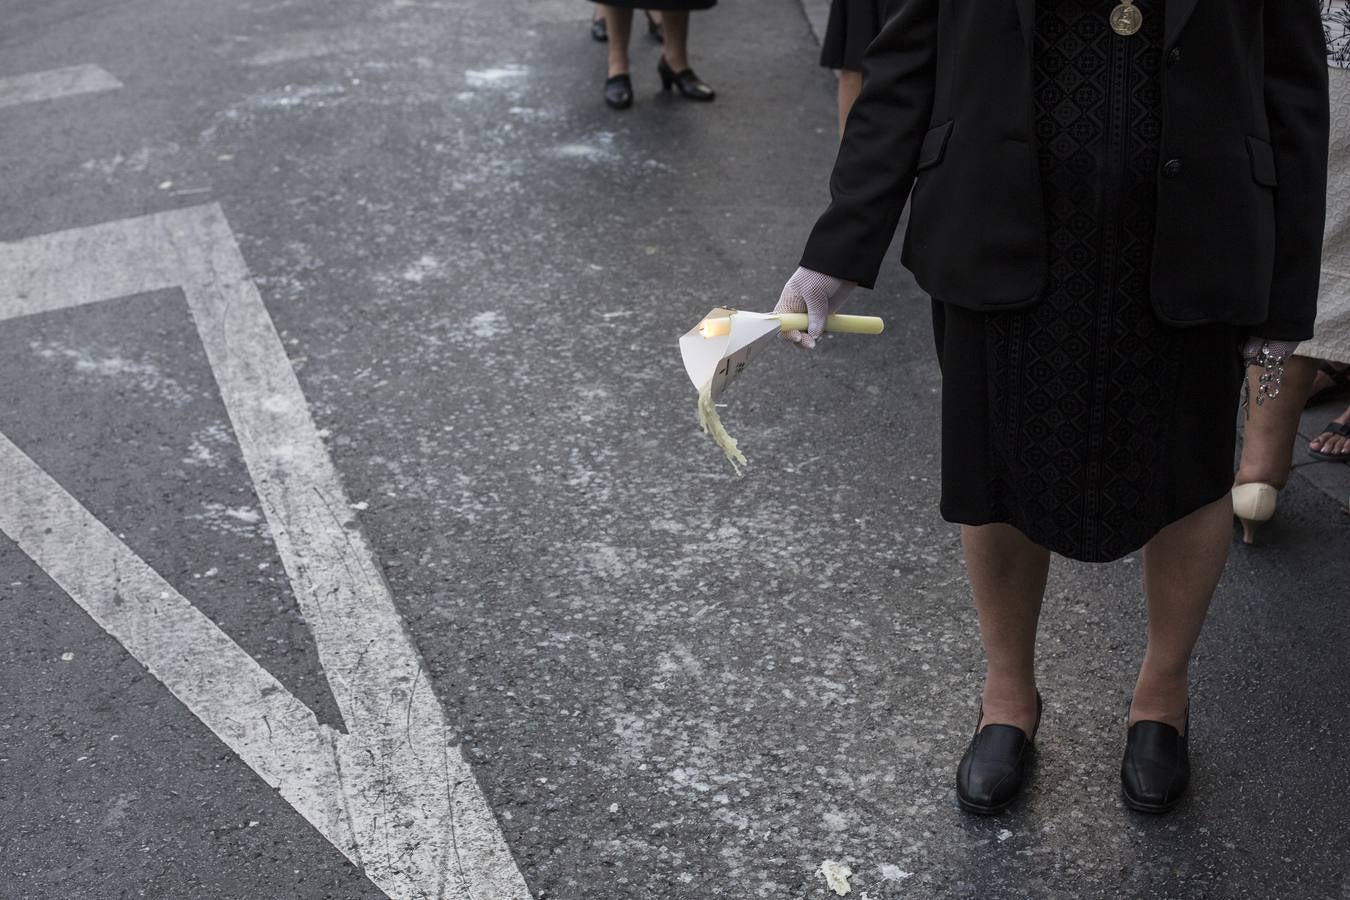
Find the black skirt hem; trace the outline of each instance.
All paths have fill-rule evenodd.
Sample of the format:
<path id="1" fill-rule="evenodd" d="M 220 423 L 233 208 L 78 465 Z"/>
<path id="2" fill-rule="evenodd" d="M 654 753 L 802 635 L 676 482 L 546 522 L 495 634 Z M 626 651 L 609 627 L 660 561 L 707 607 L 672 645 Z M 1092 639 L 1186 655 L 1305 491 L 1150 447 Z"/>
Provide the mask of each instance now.
<path id="1" fill-rule="evenodd" d="M 862 71 L 862 61 L 868 46 L 876 37 L 884 20 L 883 0 L 832 0 L 820 57 L 821 66 L 835 70 Z"/>
<path id="2" fill-rule="evenodd" d="M 1054 540 L 1055 534 L 1042 534 L 1040 529 L 1028 527 L 1013 516 L 997 516 L 991 517 L 984 513 L 976 514 L 963 513 L 944 504 L 940 505 L 940 514 L 943 520 L 953 524 L 977 527 L 990 524 L 1004 524 L 1015 528 L 1034 543 L 1064 558 L 1087 563 L 1108 563 L 1117 561 L 1140 550 L 1154 537 L 1168 526 L 1217 501 L 1228 495 L 1232 485 L 1225 485 L 1222 490 L 1188 508 L 1184 508 L 1170 521 L 1157 525 L 1144 526 L 1139 529 L 1141 538 L 1136 545 L 1112 555 L 1108 553 L 1096 555 L 1081 553 L 1082 548 Z"/>
<path id="3" fill-rule="evenodd" d="M 592 2 L 619 8 L 648 10 L 653 11 L 697 11 L 709 9 L 716 5 L 717 0 L 590 0 Z"/>

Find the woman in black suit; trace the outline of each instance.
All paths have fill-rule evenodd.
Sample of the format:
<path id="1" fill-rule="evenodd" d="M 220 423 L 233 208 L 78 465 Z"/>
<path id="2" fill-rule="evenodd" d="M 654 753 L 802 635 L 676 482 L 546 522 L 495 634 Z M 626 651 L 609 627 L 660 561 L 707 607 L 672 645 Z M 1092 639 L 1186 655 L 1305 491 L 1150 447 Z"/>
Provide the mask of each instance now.
<path id="1" fill-rule="evenodd" d="M 632 107 L 633 95 L 628 52 L 634 8 L 660 11 L 664 53 L 658 65 L 658 73 L 665 91 L 675 90 L 685 99 L 707 102 L 715 99 L 715 92 L 693 72 L 688 62 L 687 51 L 690 11 L 712 8 L 717 0 L 609 0 L 598 4 L 604 15 L 609 46 L 608 73 L 604 94 L 607 105 L 620 110 Z"/>
<path id="2" fill-rule="evenodd" d="M 854 283 L 871 288 L 908 196 L 912 212 L 902 259 L 933 299 L 934 328 L 943 377 L 942 515 L 959 524 L 987 659 L 980 723 L 957 772 L 958 799 L 965 809 L 986 814 L 1004 808 L 1018 793 L 1042 709 L 1033 671 L 1035 633 L 1051 552 L 1086 561 L 1112 561 L 1143 547 L 1149 638 L 1130 708 L 1121 783 L 1128 806 L 1153 813 L 1171 809 L 1187 786 L 1188 664 L 1230 544 L 1235 408 L 1244 373 L 1242 346 L 1278 378 L 1280 358 L 1312 333 L 1324 212 L 1328 122 L 1325 54 L 1318 0 L 900 0 L 864 60 L 865 84 L 849 118 L 831 181 L 832 202 L 816 225 L 778 307 L 811 314 L 812 329 L 788 337 L 809 348 Z"/>

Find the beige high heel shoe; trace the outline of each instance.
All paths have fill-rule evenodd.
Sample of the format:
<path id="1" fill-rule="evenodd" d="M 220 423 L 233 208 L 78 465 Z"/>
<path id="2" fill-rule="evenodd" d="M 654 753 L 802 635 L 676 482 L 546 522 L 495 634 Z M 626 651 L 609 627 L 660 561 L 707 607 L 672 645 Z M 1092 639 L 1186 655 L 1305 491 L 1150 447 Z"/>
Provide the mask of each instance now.
<path id="1" fill-rule="evenodd" d="M 1244 543 L 1249 545 L 1254 544 L 1255 527 L 1272 519 L 1277 505 L 1278 490 L 1270 485 L 1257 482 L 1234 485 L 1231 492 L 1234 515 L 1242 522 Z"/>

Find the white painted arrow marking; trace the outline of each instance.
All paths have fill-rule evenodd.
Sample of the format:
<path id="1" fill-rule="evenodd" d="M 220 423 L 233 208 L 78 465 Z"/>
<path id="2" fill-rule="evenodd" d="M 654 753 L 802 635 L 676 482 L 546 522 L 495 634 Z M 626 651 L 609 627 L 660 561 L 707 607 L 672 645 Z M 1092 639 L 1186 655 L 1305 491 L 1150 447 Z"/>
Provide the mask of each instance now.
<path id="1" fill-rule="evenodd" d="M 295 375 L 221 209 L 212 204 L 0 243 L 0 320 L 167 288 L 182 288 L 302 614 L 314 633 L 318 654 L 348 730 L 346 735 L 329 728 L 12 443 L 0 434 L 0 527 L 79 604 L 239 756 L 390 897 L 514 900 L 531 896 L 448 725 L 366 540 L 350 517 L 348 499 L 313 422 Z"/>
<path id="2" fill-rule="evenodd" d="M 123 84 L 103 69 L 95 65 L 78 65 L 4 78 L 0 78 L 0 107 L 54 99 L 75 95 L 121 88 Z"/>

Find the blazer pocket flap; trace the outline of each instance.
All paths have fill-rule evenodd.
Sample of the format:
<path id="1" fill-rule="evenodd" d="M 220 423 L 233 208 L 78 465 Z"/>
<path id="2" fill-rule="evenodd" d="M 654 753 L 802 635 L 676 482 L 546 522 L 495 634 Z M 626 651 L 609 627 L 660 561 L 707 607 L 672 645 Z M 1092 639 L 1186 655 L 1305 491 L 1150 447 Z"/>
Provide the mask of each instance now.
<path id="1" fill-rule="evenodd" d="M 949 121 L 927 131 L 921 145 L 917 165 L 917 170 L 923 170 L 939 163 L 942 159 L 949 136 L 953 126 L 953 121 Z"/>
<path id="2" fill-rule="evenodd" d="M 1252 167 L 1252 177 L 1257 183 L 1271 187 L 1278 187 L 1278 177 L 1273 149 L 1269 143 L 1256 137 L 1248 136 L 1246 141 Z"/>

